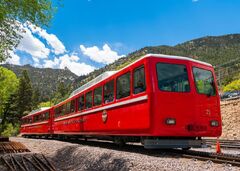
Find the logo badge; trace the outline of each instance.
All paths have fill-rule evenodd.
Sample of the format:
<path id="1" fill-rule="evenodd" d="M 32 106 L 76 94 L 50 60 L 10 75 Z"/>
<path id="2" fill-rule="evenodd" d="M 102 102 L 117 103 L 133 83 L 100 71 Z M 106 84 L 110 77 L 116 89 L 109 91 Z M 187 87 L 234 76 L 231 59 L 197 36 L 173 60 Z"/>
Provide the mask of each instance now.
<path id="1" fill-rule="evenodd" d="M 206 109 L 205 113 L 208 115 L 211 115 L 211 113 L 210 109 Z"/>
<path id="2" fill-rule="evenodd" d="M 102 119 L 103 123 L 106 123 L 108 115 L 107 116 L 107 111 L 105 110 L 103 110 L 102 115 Z"/>

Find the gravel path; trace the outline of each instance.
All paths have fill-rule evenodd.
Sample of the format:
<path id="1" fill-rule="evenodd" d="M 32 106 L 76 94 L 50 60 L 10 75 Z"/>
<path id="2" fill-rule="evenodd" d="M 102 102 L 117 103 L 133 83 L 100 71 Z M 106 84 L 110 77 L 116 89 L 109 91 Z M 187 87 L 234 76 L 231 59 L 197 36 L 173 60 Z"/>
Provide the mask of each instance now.
<path id="1" fill-rule="evenodd" d="M 204 170 L 229 171 L 239 171 L 240 168 L 224 164 L 216 164 L 209 161 L 200 161 L 193 159 L 188 159 L 182 158 L 178 156 L 172 156 L 163 152 L 156 156 L 156 155 L 147 154 L 139 152 L 131 152 L 123 151 L 116 149 L 97 147 L 86 145 L 77 144 L 52 140 L 33 139 L 15 138 L 11 138 L 12 141 L 18 141 L 26 145 L 32 152 L 37 153 L 42 153 L 51 158 L 54 163 L 59 170 L 74 171 L 85 170 L 90 171 L 109 170 L 118 170 L 122 171 L 129 170 L 162 170 L 171 171 L 175 170 L 184 171 L 200 171 Z"/>

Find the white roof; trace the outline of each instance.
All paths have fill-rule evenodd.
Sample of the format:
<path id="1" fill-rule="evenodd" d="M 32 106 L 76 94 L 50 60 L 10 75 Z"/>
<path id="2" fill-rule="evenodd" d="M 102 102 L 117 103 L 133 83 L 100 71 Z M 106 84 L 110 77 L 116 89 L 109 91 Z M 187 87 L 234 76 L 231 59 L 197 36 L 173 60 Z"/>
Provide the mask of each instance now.
<path id="1" fill-rule="evenodd" d="M 37 109 L 30 112 L 28 115 L 27 115 L 23 117 L 29 116 L 34 114 L 45 110 L 50 109 L 50 107 L 43 107 L 38 109 Z"/>
<path id="2" fill-rule="evenodd" d="M 118 71 L 107 71 L 93 79 L 87 83 L 83 85 L 77 89 L 73 91 L 70 95 L 70 97 L 71 97 L 83 91 L 96 84 L 99 82 L 100 82 L 105 79 L 116 73 Z"/>

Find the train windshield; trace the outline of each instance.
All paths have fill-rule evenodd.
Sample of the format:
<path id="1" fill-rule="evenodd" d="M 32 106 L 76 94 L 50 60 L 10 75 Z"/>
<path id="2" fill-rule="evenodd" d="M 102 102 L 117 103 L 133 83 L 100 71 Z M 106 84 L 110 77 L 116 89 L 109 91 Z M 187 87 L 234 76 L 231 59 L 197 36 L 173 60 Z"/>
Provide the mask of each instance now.
<path id="1" fill-rule="evenodd" d="M 203 94 L 205 94 L 209 96 L 213 96 L 217 94 L 216 93 L 214 82 L 213 75 L 211 71 L 199 68 L 193 67 L 193 71 L 194 79 L 198 93 Z"/>
<path id="2" fill-rule="evenodd" d="M 164 91 L 175 92 L 189 92 L 190 90 L 189 82 L 188 78 L 187 69 L 185 65 L 176 64 L 164 63 L 157 63 L 156 69 L 157 69 L 158 82 L 158 86 L 160 90 Z"/>

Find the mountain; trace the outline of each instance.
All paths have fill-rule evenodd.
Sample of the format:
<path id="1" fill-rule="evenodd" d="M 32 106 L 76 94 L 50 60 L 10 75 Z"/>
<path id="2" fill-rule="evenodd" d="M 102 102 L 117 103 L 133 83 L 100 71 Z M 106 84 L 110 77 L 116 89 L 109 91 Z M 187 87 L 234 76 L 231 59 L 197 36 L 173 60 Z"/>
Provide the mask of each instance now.
<path id="1" fill-rule="evenodd" d="M 45 101 L 46 99 L 47 101 L 49 97 L 53 96 L 55 91 L 56 91 L 58 83 L 63 82 L 66 86 L 71 84 L 75 79 L 78 79 L 78 76 L 73 73 L 67 69 L 61 69 L 41 68 L 37 68 L 33 67 L 30 65 L 26 65 L 22 66 L 9 64 L 3 64 L 2 66 L 11 70 L 17 75 L 17 77 L 21 76 L 23 70 L 27 70 L 30 78 L 32 82 L 33 88 L 38 89 L 40 93 L 42 98 L 41 99 Z"/>
<path id="2" fill-rule="evenodd" d="M 233 64 L 236 59 L 240 59 L 240 34 L 228 34 L 230 35 L 216 36 L 209 36 L 196 39 L 192 40 L 179 44 L 175 46 L 168 46 L 164 45 L 160 46 L 153 46 L 145 47 L 141 49 L 129 54 L 125 57 L 119 59 L 113 63 L 92 72 L 87 75 L 86 78 L 82 78 L 75 81 L 73 87 L 76 88 L 83 84 L 84 84 L 102 73 L 106 71 L 117 70 L 136 60 L 142 56 L 146 54 L 152 53 L 173 55 L 184 56 L 190 57 L 196 59 L 210 63 L 215 66 L 221 65 L 228 62 L 233 60 Z M 235 68 L 234 69 L 236 73 L 236 68 L 240 73 L 240 60 L 238 60 L 234 67 L 231 62 L 231 68 Z M 225 75 L 229 75 L 229 67 L 228 70 L 223 73 Z M 229 81 L 230 79 L 226 79 Z"/>

